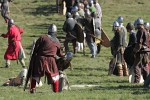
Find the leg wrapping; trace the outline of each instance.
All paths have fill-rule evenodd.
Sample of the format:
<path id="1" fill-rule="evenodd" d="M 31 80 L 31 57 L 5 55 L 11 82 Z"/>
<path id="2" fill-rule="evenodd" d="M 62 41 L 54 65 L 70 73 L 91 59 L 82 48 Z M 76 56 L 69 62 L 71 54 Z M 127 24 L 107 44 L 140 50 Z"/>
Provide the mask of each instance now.
<path id="1" fill-rule="evenodd" d="M 117 64 L 118 74 L 119 76 L 123 76 L 123 69 L 121 64 Z"/>

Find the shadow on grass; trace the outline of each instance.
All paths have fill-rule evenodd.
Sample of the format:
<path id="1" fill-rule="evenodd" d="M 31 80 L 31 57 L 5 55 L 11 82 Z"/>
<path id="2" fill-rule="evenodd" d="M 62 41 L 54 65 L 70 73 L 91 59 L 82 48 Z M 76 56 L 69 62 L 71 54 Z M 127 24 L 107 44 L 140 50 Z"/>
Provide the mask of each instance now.
<path id="1" fill-rule="evenodd" d="M 39 37 L 41 35 L 30 35 L 32 36 L 28 36 L 31 37 Z"/>
<path id="2" fill-rule="evenodd" d="M 4 67 L 0 67 L 0 68 L 9 69 L 7 68 L 3 66 Z"/>
<path id="3" fill-rule="evenodd" d="M 74 76 L 79 77 L 83 76 L 96 77 L 107 76 L 103 74 L 103 75 L 91 74 L 77 74 L 73 73 L 75 74 L 66 74 L 69 76 Z M 73 69 L 74 69 L 74 68 L 73 67 Z"/>
<path id="4" fill-rule="evenodd" d="M 127 83 L 129 82 L 126 80 L 105 80 L 104 83 L 124 83 L 122 84 Z M 116 77 L 117 77 L 117 76 L 116 75 Z"/>
<path id="5" fill-rule="evenodd" d="M 150 91 L 150 90 L 146 90 L 140 85 L 133 85 L 135 86 L 131 85 L 132 86 L 128 85 L 120 85 L 118 86 L 106 86 L 108 87 L 98 86 L 94 87 L 90 90 L 110 90 L 108 91 L 117 90 L 115 91 L 119 90 L 120 91 L 121 90 L 126 91 L 127 90 L 131 91 L 133 95 L 141 95 L 147 93 L 149 93 Z"/>
<path id="6" fill-rule="evenodd" d="M 60 19 L 55 19 L 56 22 L 57 21 L 58 22 L 63 21 L 64 23 L 64 19 L 62 18 Z M 46 18 L 49 20 L 55 20 L 53 19 L 55 18 Z"/>
<path id="7" fill-rule="evenodd" d="M 32 28 L 35 29 L 48 29 L 49 24 L 41 24 L 37 25 L 32 25 Z"/>
<path id="8" fill-rule="evenodd" d="M 53 22 L 49 21 L 49 24 L 44 24 L 32 25 L 30 26 L 34 29 L 43 29 L 48 30 L 50 24 L 55 24 L 57 27 L 57 32 L 60 36 L 61 35 L 65 36 L 66 34 L 65 35 L 62 29 L 63 26 L 56 23 L 51 23 Z"/>
<path id="9" fill-rule="evenodd" d="M 31 50 L 32 46 L 32 45 L 25 48 L 26 49 Z"/>
<path id="10" fill-rule="evenodd" d="M 101 68 L 74 68 L 74 70 L 81 70 L 79 71 L 84 70 L 84 71 L 87 70 L 92 71 L 90 70 L 102 71 L 102 70 L 105 71 L 109 71 L 107 69 Z"/>
<path id="11" fill-rule="evenodd" d="M 54 5 L 40 5 L 40 6 L 34 9 L 30 8 L 32 10 L 31 12 L 25 12 L 27 13 L 35 16 L 40 15 L 49 16 L 51 14 L 57 13 L 56 10 L 56 6 Z M 29 8 L 25 8 L 27 9 L 22 9 L 24 10 L 29 9 Z"/>

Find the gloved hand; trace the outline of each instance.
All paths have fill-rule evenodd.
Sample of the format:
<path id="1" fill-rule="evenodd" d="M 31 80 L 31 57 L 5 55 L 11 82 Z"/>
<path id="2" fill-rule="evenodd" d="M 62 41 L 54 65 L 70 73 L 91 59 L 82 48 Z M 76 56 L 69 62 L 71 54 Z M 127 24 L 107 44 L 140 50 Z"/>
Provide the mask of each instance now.
<path id="1" fill-rule="evenodd" d="M 1 34 L 1 35 L 3 38 L 5 34 Z"/>

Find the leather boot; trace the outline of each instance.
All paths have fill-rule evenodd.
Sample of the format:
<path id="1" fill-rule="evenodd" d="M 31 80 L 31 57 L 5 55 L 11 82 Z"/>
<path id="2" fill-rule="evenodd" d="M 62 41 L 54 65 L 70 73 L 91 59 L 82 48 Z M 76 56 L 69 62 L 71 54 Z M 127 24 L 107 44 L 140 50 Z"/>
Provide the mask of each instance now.
<path id="1" fill-rule="evenodd" d="M 125 63 L 122 65 L 123 69 L 123 75 L 125 76 L 129 76 L 128 67 L 127 69 L 127 64 Z"/>
<path id="2" fill-rule="evenodd" d="M 31 83 L 30 89 L 30 93 L 35 93 L 36 91 L 36 80 L 34 79 L 32 79 L 30 85 Z"/>
<path id="3" fill-rule="evenodd" d="M 123 76 L 123 69 L 121 64 L 117 64 L 118 74 L 119 76 Z"/>

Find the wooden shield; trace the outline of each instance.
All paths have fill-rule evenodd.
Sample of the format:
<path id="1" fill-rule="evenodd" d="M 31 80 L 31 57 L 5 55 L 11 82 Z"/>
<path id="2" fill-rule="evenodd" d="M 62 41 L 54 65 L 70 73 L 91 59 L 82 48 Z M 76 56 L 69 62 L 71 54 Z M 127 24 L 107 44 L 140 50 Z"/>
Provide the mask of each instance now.
<path id="1" fill-rule="evenodd" d="M 101 30 L 102 34 L 101 35 L 102 42 L 100 43 L 105 47 L 110 47 L 111 45 L 110 44 L 110 40 L 107 35 L 103 30 L 102 28 Z"/>
<path id="2" fill-rule="evenodd" d="M 84 35 L 83 30 L 80 24 L 78 23 L 77 22 L 74 28 L 75 32 L 76 32 L 76 36 L 77 40 L 79 43 L 83 43 L 84 39 Z"/>

